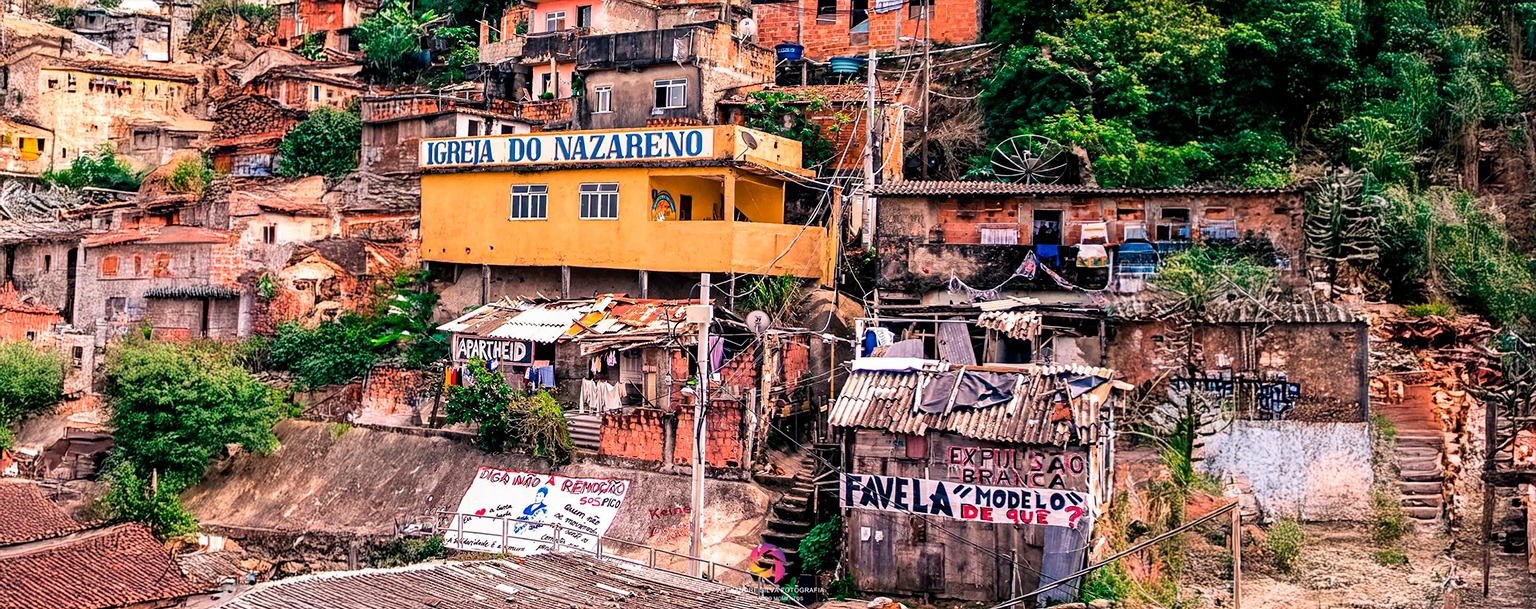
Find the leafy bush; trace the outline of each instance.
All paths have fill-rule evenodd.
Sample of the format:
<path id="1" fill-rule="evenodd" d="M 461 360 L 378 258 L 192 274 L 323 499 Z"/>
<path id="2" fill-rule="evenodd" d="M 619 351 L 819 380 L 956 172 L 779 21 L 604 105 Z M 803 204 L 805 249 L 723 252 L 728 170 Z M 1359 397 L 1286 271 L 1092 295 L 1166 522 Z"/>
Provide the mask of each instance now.
<path id="1" fill-rule="evenodd" d="M 1199 318 L 1208 304 L 1228 295 L 1242 298 L 1263 296 L 1273 289 L 1279 275 L 1274 267 L 1261 264 L 1251 256 L 1235 248 L 1219 245 L 1200 245 L 1167 257 L 1151 282 L 1156 288 L 1185 302 L 1193 317 Z"/>
<path id="2" fill-rule="evenodd" d="M 104 144 L 94 152 L 83 152 L 73 160 L 68 168 L 61 170 L 50 169 L 42 173 L 40 178 L 48 183 L 65 188 L 76 189 L 91 187 L 124 191 L 137 191 L 141 185 L 142 173 L 134 170 L 129 164 L 117 158 L 111 144 Z"/>
<path id="3" fill-rule="evenodd" d="M 278 146 L 279 162 L 278 173 L 285 177 L 328 176 L 341 176 L 355 169 L 358 165 L 361 146 L 362 123 L 358 114 L 325 108 L 321 108 L 314 111 L 302 122 L 285 135 Z"/>
<path id="4" fill-rule="evenodd" d="M 1272 563 L 1280 572 L 1291 573 L 1299 563 L 1300 556 L 1305 544 L 1305 535 L 1299 524 L 1295 521 L 1290 519 L 1282 519 L 1269 530 L 1265 544 Z"/>
<path id="5" fill-rule="evenodd" d="M 1116 602 L 1125 601 L 1131 597 L 1133 583 L 1128 572 L 1121 562 L 1116 561 L 1090 573 L 1083 581 L 1080 596 L 1081 602 L 1091 602 L 1097 600 L 1108 600 Z"/>
<path id="6" fill-rule="evenodd" d="M 375 347 L 375 329 L 373 320 L 349 313 L 331 321 L 324 322 L 311 329 L 296 322 L 288 322 L 280 325 L 269 351 L 269 362 L 275 369 L 288 370 L 294 374 L 300 386 L 310 388 L 348 383 L 363 376 L 381 356 Z"/>
<path id="7" fill-rule="evenodd" d="M 810 114 L 824 111 L 827 107 L 827 98 L 817 95 L 803 96 L 791 93 L 774 91 L 758 91 L 748 95 L 747 105 L 743 106 L 744 122 L 746 127 L 802 142 L 802 160 L 805 167 L 817 167 L 830 160 L 836 152 L 827 133 L 835 137 L 852 119 L 842 114 L 833 115 L 832 124 L 824 128 L 821 124 L 810 119 Z"/>
<path id="8" fill-rule="evenodd" d="M 200 194 L 216 177 L 213 168 L 202 158 L 195 159 L 184 159 L 179 161 L 167 178 L 166 183 L 167 190 L 173 193 L 185 193 Z"/>
<path id="9" fill-rule="evenodd" d="M 131 465 L 141 481 L 157 476 L 162 486 L 178 490 L 197 482 L 213 457 L 223 452 L 228 444 L 237 444 L 251 451 L 268 452 L 276 448 L 277 439 L 270 430 L 281 415 L 280 394 L 257 381 L 224 346 L 210 343 L 177 344 L 130 339 L 113 347 L 107 357 L 105 390 L 116 443 L 110 460 Z"/>
<path id="10" fill-rule="evenodd" d="M 568 461 L 575 448 L 569 432 L 568 422 L 561 407 L 555 399 L 546 392 L 542 391 L 526 399 L 514 400 L 512 414 L 520 435 L 519 441 L 527 446 L 534 456 L 547 459 L 558 465 Z"/>
<path id="11" fill-rule="evenodd" d="M 1391 544 L 1402 538 L 1408 531 L 1411 526 L 1398 498 L 1393 493 L 1380 489 L 1371 491 L 1370 504 L 1372 511 L 1371 532 L 1373 540 L 1379 545 Z"/>
<path id="12" fill-rule="evenodd" d="M 499 452 L 516 443 L 512 410 L 514 392 L 500 372 L 487 370 L 483 361 L 472 360 L 468 367 L 471 378 L 470 383 L 450 387 L 448 399 L 445 406 L 445 420 L 448 424 L 473 423 L 478 425 L 477 443 L 485 452 Z"/>
<path id="13" fill-rule="evenodd" d="M 277 11 L 273 8 L 239 0 L 201 0 L 194 12 L 184 48 L 210 57 L 225 51 L 235 34 L 235 17 L 245 22 L 245 28 L 240 32 L 248 42 L 259 42 L 261 38 L 274 34 L 277 27 Z"/>
<path id="14" fill-rule="evenodd" d="M 391 568 L 411 565 L 431 560 L 444 558 L 447 554 L 442 534 L 426 538 L 412 538 L 398 537 L 370 553 L 370 564 L 376 568 Z"/>
<path id="15" fill-rule="evenodd" d="M 410 74 L 426 66 L 422 59 L 421 43 L 426 33 L 426 25 L 439 18 L 433 10 L 427 10 L 417 15 L 405 0 L 394 0 L 360 23 L 355 29 L 353 34 L 366 58 L 365 65 L 377 75 L 393 82 L 401 82 Z"/>
<path id="16" fill-rule="evenodd" d="M 426 285 L 427 272 L 403 273 L 394 279 L 392 290 L 382 298 L 381 311 L 376 319 L 374 347 L 393 347 L 402 351 L 405 365 L 415 368 L 422 368 L 447 358 L 450 352 L 447 334 L 437 331 L 433 318 L 434 310 L 441 297 Z"/>
<path id="17" fill-rule="evenodd" d="M 804 296 L 800 280 L 790 275 L 786 274 L 781 276 L 758 276 L 746 281 L 745 292 L 739 295 L 736 307 L 738 311 L 744 313 L 756 310 L 763 311 L 775 319 L 782 319 Z"/>
<path id="18" fill-rule="evenodd" d="M 797 554 L 801 562 L 802 571 L 811 574 L 819 573 L 831 569 L 837 565 L 841 552 L 841 543 L 843 531 L 843 523 L 840 516 L 835 516 L 831 519 L 816 525 L 800 540 Z"/>

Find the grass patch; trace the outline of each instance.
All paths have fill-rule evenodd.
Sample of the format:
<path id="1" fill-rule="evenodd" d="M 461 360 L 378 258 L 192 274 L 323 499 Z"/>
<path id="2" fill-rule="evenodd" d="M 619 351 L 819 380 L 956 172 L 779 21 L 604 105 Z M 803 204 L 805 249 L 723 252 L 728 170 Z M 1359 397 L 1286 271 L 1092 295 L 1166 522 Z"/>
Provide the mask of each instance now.
<path id="1" fill-rule="evenodd" d="M 1408 559 L 1405 553 L 1400 549 L 1395 547 L 1378 549 L 1374 554 L 1374 559 L 1378 564 L 1391 567 L 1404 566 L 1408 564 Z"/>
<path id="2" fill-rule="evenodd" d="M 1378 413 L 1371 415 L 1371 419 L 1372 428 L 1381 439 L 1389 445 L 1394 443 L 1398 433 L 1394 423 L 1384 415 Z"/>
<path id="3" fill-rule="evenodd" d="M 1405 308 L 1405 314 L 1411 317 L 1418 318 L 1432 316 L 1449 317 L 1454 315 L 1454 309 L 1450 304 L 1442 302 L 1433 302 L 1429 303 L 1408 305 Z"/>
<path id="4" fill-rule="evenodd" d="M 1378 489 L 1372 491 L 1370 501 L 1372 511 L 1371 532 L 1373 541 L 1379 545 L 1386 545 L 1394 543 L 1400 539 L 1408 532 L 1410 524 L 1398 498 L 1394 494 Z"/>
<path id="5" fill-rule="evenodd" d="M 352 429 L 353 425 L 343 422 L 333 422 L 328 425 L 328 429 L 331 440 L 333 443 L 337 442 L 347 433 Z"/>
<path id="6" fill-rule="evenodd" d="M 1283 573 L 1292 573 L 1297 566 L 1306 541 L 1304 532 L 1296 521 L 1291 519 L 1282 519 L 1273 526 L 1268 533 L 1265 545 L 1274 567 Z"/>

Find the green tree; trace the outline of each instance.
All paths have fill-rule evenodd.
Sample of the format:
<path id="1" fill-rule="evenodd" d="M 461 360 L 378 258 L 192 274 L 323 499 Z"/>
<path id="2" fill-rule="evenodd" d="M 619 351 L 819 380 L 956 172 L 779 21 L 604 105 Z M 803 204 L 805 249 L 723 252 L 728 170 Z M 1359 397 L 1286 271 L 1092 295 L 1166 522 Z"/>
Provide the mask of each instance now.
<path id="1" fill-rule="evenodd" d="M 407 366 L 421 368 L 446 359 L 450 353 L 447 334 L 437 331 L 433 318 L 435 307 L 441 297 L 426 285 L 427 272 L 421 272 L 398 275 L 394 281 L 392 294 L 384 300 L 375 333 L 378 337 L 373 340 L 374 348 L 394 346 L 399 349 Z"/>
<path id="2" fill-rule="evenodd" d="M 195 532 L 197 528 L 196 518 L 181 504 L 178 495 L 182 488 L 174 484 L 164 484 L 141 478 L 132 464 L 125 461 L 118 463 L 106 476 L 107 489 L 100 499 L 100 504 L 104 513 L 114 519 L 144 523 L 158 538 L 165 539 Z"/>
<path id="3" fill-rule="evenodd" d="M 55 405 L 62 397 L 65 364 L 61 355 L 54 351 L 38 349 L 29 342 L 19 341 L 2 341 L 0 345 L 0 448 L 9 448 L 13 441 L 9 428 L 25 417 L 45 410 Z"/>
<path id="4" fill-rule="evenodd" d="M 358 165 L 361 146 L 362 123 L 359 114 L 322 108 L 314 111 L 302 122 L 285 135 L 278 146 L 279 162 L 278 173 L 284 177 L 329 176 L 341 176 L 355 169 Z"/>
<path id="5" fill-rule="evenodd" d="M 353 34 L 365 56 L 365 65 L 377 75 L 391 82 L 402 82 L 410 74 L 427 66 L 422 59 L 422 41 L 427 32 L 427 25 L 439 19 L 437 13 L 431 9 L 418 14 L 403 0 L 395 0 L 358 25 Z"/>
<path id="6" fill-rule="evenodd" d="M 255 452 L 271 452 L 278 443 L 271 429 L 280 416 L 280 394 L 256 380 L 225 347 L 209 344 L 178 344 L 131 340 L 113 347 L 107 357 L 105 386 L 116 445 L 112 454 L 113 463 L 129 463 L 140 480 L 158 478 L 158 484 L 178 490 L 198 481 L 211 459 L 233 443 Z"/>

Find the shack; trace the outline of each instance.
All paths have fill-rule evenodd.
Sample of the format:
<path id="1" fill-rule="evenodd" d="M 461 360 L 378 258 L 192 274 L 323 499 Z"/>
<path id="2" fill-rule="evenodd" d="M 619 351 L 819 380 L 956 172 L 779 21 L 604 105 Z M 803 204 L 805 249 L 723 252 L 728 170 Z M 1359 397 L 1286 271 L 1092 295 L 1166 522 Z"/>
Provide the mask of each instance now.
<path id="1" fill-rule="evenodd" d="M 847 469 L 840 484 L 850 571 L 856 589 L 976 601 L 1005 600 L 1083 567 L 1094 518 L 1110 498 L 1114 406 L 1117 392 L 1130 387 L 1115 380 L 1112 370 L 1083 366 L 1000 365 L 966 366 L 913 358 L 871 357 L 857 360 L 830 413 L 830 424 L 841 436 Z M 1042 596 L 1065 601 L 1076 596 L 1076 581 Z"/>

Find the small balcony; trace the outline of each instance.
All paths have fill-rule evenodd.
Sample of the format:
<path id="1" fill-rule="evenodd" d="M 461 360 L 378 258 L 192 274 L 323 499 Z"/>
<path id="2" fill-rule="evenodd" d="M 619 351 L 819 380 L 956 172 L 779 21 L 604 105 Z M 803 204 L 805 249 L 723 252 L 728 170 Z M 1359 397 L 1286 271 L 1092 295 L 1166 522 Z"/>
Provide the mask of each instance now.
<path id="1" fill-rule="evenodd" d="M 511 119 L 540 124 L 567 122 L 573 118 L 575 105 L 573 98 L 519 102 L 496 99 L 487 99 L 479 92 L 470 92 L 452 96 L 429 94 L 417 94 L 363 99 L 361 108 L 362 119 L 365 123 L 394 121 L 445 113 L 460 109 L 473 109 L 492 112 Z"/>
<path id="2" fill-rule="evenodd" d="M 667 29 L 632 32 L 594 34 L 585 29 L 575 29 L 519 36 L 493 45 L 495 49 L 482 48 L 482 62 L 492 62 L 520 56 L 524 64 L 534 65 L 551 61 L 575 61 L 580 69 L 631 69 L 663 64 L 701 62 L 733 66 L 770 80 L 773 76 L 774 56 L 771 50 L 752 44 L 740 43 L 732 38 L 730 29 L 710 23 L 685 25 Z"/>

